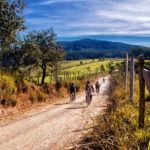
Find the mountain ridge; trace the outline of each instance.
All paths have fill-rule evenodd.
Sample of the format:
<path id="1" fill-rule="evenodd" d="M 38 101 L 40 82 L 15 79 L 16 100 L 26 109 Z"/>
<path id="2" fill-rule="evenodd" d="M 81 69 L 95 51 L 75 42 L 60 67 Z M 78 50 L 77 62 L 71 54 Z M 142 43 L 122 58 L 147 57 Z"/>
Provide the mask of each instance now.
<path id="1" fill-rule="evenodd" d="M 99 51 L 108 50 L 113 50 L 128 51 L 133 48 L 140 48 L 145 46 L 143 46 L 137 45 L 124 43 L 122 42 L 117 42 L 102 40 L 93 39 L 87 38 L 88 39 L 83 39 L 71 41 L 59 41 L 60 44 L 63 45 L 64 49 L 67 51 L 74 51 L 91 50 L 101 50 Z"/>

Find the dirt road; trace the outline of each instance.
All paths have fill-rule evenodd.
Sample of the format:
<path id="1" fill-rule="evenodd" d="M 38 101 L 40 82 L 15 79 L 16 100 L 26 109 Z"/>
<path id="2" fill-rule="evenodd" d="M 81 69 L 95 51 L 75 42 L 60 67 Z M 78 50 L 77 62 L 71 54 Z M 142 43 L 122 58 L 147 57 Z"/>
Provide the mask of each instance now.
<path id="1" fill-rule="evenodd" d="M 107 107 L 108 101 L 108 97 L 109 81 L 107 76 L 107 79 L 104 84 L 100 78 L 101 86 L 100 94 L 93 96 L 93 100 L 90 107 L 86 107 L 85 98 L 85 93 L 80 94 L 82 95 L 77 96 L 77 100 L 72 104 L 66 103 L 60 103 L 53 105 L 47 107 L 42 110 L 30 115 L 26 117 L 4 126 L 0 126 L 0 150 L 63 150 L 67 149 L 71 146 L 77 141 L 79 140 L 82 134 L 82 130 L 85 126 L 85 125 L 90 123 L 92 118 L 96 116 L 100 113 L 103 113 L 103 110 Z"/>

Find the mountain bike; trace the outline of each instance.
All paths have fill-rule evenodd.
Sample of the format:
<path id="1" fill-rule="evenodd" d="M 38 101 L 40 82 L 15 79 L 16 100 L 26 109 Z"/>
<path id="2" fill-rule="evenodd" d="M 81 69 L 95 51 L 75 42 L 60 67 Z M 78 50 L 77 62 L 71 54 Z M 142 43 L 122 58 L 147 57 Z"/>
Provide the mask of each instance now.
<path id="1" fill-rule="evenodd" d="M 92 93 L 88 91 L 86 93 L 86 101 L 88 107 L 91 103 L 92 99 Z"/>
<path id="2" fill-rule="evenodd" d="M 76 97 L 76 93 L 74 92 L 70 94 L 70 102 L 71 102 L 75 101 Z"/>
<path id="3" fill-rule="evenodd" d="M 99 94 L 100 90 L 100 88 L 96 88 L 96 90 L 97 96 Z"/>

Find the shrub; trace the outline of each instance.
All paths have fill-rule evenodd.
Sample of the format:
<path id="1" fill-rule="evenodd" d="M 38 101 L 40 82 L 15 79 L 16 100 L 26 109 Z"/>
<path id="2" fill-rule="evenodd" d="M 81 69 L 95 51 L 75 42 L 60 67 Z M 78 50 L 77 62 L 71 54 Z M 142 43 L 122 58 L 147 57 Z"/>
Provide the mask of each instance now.
<path id="1" fill-rule="evenodd" d="M 83 63 L 83 61 L 80 61 L 80 65 L 84 64 Z"/>
<path id="2" fill-rule="evenodd" d="M 30 93 L 29 100 L 30 100 L 32 104 L 36 102 L 37 100 L 37 96 L 35 92 L 31 92 L 33 93 Z"/>
<path id="3" fill-rule="evenodd" d="M 4 92 L 8 93 L 13 94 L 16 89 L 16 87 L 14 82 L 14 78 L 12 76 L 5 74 L 1 74 L 0 77 L 0 88 L 1 92 Z"/>
<path id="4" fill-rule="evenodd" d="M 44 92 L 40 91 L 41 92 L 37 92 L 37 101 L 40 102 L 46 101 L 46 94 Z"/>
<path id="5" fill-rule="evenodd" d="M 17 103 L 17 100 L 13 99 L 3 99 L 0 101 L 1 105 L 3 105 L 5 107 L 9 107 L 10 106 L 15 107 Z"/>
<path id="6" fill-rule="evenodd" d="M 48 84 L 45 84 L 42 86 L 45 93 L 50 94 L 50 88 Z"/>
<path id="7" fill-rule="evenodd" d="M 24 93 L 28 91 L 28 82 L 24 80 L 18 79 L 16 79 L 15 82 L 17 89 L 18 93 L 23 92 Z"/>
<path id="8" fill-rule="evenodd" d="M 60 81 L 56 81 L 55 87 L 57 92 L 59 92 L 59 90 L 60 90 L 62 86 L 62 82 Z"/>

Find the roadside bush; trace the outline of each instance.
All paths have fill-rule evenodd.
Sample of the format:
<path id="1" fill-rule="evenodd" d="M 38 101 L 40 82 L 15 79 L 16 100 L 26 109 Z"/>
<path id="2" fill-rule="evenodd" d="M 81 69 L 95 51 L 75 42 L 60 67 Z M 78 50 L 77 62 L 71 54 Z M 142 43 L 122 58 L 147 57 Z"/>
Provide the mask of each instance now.
<path id="1" fill-rule="evenodd" d="M 55 88 L 57 92 L 60 92 L 60 90 L 62 86 L 62 82 L 60 81 L 56 81 Z"/>
<path id="2" fill-rule="evenodd" d="M 11 99 L 3 99 L 0 101 L 1 105 L 3 105 L 5 107 L 11 107 L 9 106 L 15 107 L 17 104 L 17 100 Z"/>
<path id="3" fill-rule="evenodd" d="M 16 79 L 15 82 L 17 89 L 18 93 L 24 92 L 23 93 L 29 92 L 28 91 L 28 82 L 24 80 L 18 79 Z"/>
<path id="4" fill-rule="evenodd" d="M 42 102 L 46 101 L 46 94 L 44 92 L 40 91 L 38 92 L 37 93 L 37 100 L 38 102 Z"/>
<path id="5" fill-rule="evenodd" d="M 38 102 L 42 102 L 46 101 L 47 96 L 46 95 L 43 91 L 39 91 L 38 89 L 38 91 L 30 93 L 29 100 L 30 100 L 32 104 Z"/>
<path id="6" fill-rule="evenodd" d="M 17 102 L 17 100 L 15 96 L 13 96 L 13 94 L 10 88 L 9 90 L 8 87 L 6 90 L 6 88 L 3 90 L 1 90 L 0 97 L 0 104 L 6 107 L 8 107 L 12 106 L 12 107 L 16 106 Z"/>
<path id="7" fill-rule="evenodd" d="M 30 100 L 32 104 L 36 102 L 37 102 L 37 96 L 35 92 L 31 92 L 33 93 L 30 93 L 29 100 Z"/>
<path id="8" fill-rule="evenodd" d="M 50 94 L 50 89 L 48 84 L 45 84 L 42 86 L 45 93 Z"/>
<path id="9" fill-rule="evenodd" d="M 150 112 L 148 108 L 150 105 L 146 103 L 145 122 L 145 128 L 141 129 L 138 128 L 138 100 L 139 96 L 138 87 L 138 83 L 136 79 L 135 84 L 135 96 L 134 103 L 131 103 L 127 96 L 128 93 L 125 92 L 122 77 L 120 77 L 120 74 L 115 74 L 111 77 L 111 81 L 112 93 L 110 99 L 112 103 L 112 105 L 106 110 L 110 110 L 102 117 L 101 115 L 94 120 L 92 128 L 86 131 L 84 137 L 79 145 L 80 145 L 78 149 L 81 150 L 86 150 L 90 149 L 95 150 L 104 150 L 102 149 L 111 150 L 122 150 L 126 149 L 139 150 L 149 150 L 150 148 L 150 121 L 149 123 L 150 117 Z"/>
<path id="10" fill-rule="evenodd" d="M 5 92 L 11 94 L 13 94 L 15 92 L 16 88 L 14 81 L 14 78 L 11 76 L 3 73 L 3 74 L 0 75 L 0 87 L 1 93 Z"/>

